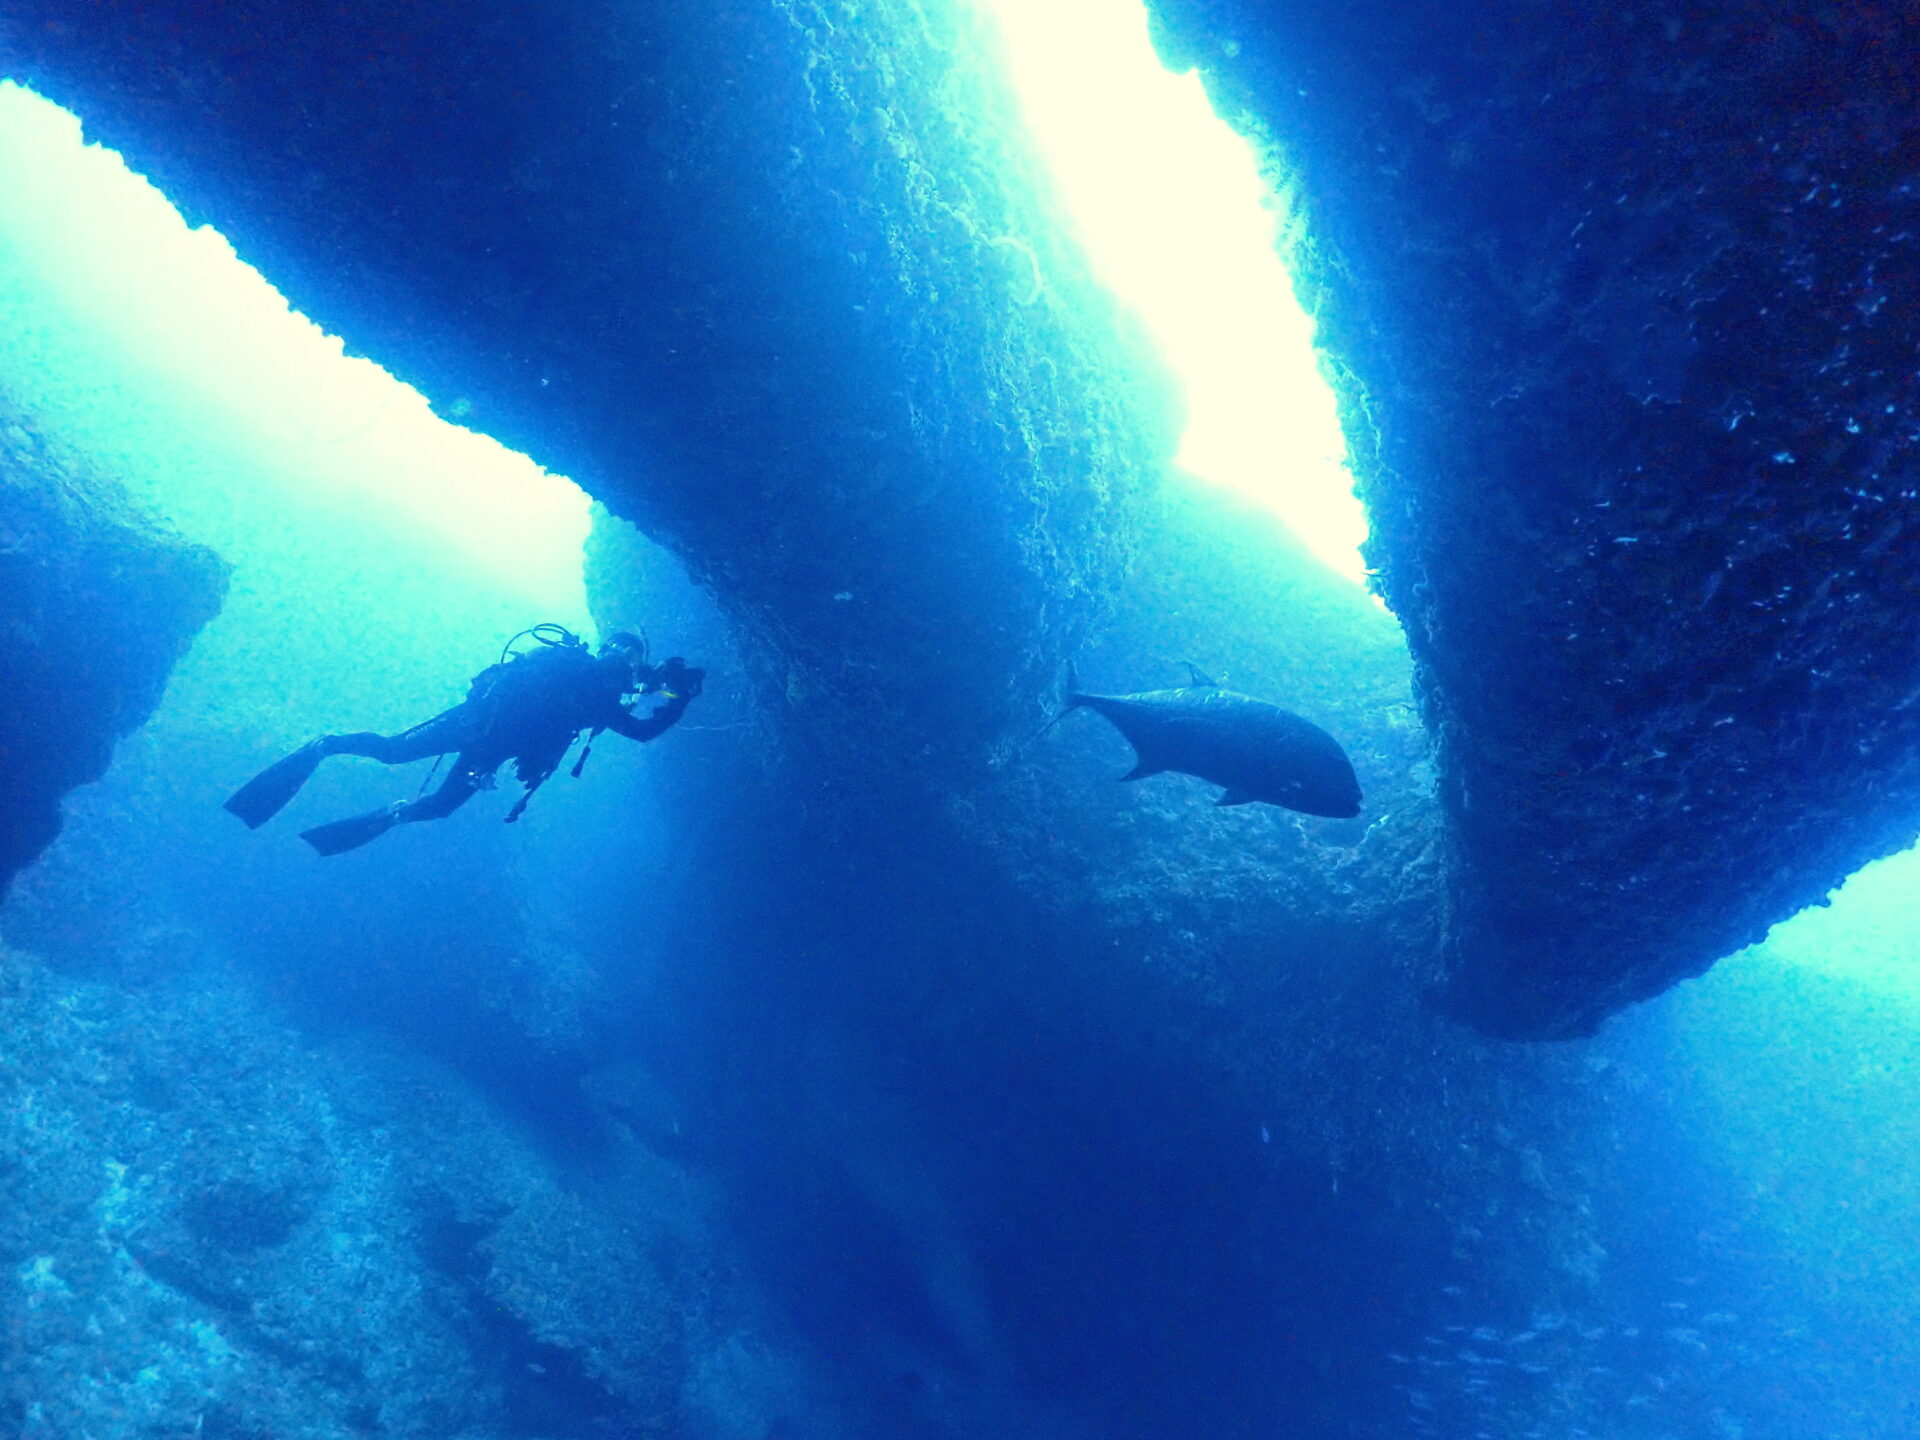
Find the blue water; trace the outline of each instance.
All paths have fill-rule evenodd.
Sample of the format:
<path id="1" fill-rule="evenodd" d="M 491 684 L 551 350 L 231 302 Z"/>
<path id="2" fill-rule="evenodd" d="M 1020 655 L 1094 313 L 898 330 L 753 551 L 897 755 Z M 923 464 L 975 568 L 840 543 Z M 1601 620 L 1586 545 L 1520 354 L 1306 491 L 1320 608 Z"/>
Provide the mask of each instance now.
<path id="1" fill-rule="evenodd" d="M 1059 739 L 1088 797 L 1045 841 L 1087 867 L 1137 865 L 1099 914 L 1020 887 L 929 798 L 868 789 L 783 747 L 778 692 L 736 649 L 726 612 L 661 548 L 604 514 L 595 523 L 599 592 L 579 568 L 585 502 L 514 456 L 512 546 L 447 527 L 430 504 L 383 502 L 425 453 L 361 449 L 368 417 L 321 393 L 269 415 L 207 367 L 55 283 L 56 254 L 11 231 L 0 251 L 0 385 L 63 442 L 107 465 L 141 505 L 234 561 L 235 588 L 104 780 L 69 799 L 67 831 L 0 908 L 0 1100 L 0 1437 L 113 1437 L 803 1440 L 849 1437 L 1561 1440 L 1894 1440 L 1919 1433 L 1920 1000 L 1900 969 L 1919 935 L 1903 886 L 1806 921 L 1574 1045 L 1481 1042 L 1420 1009 L 1401 967 L 1353 942 L 1393 897 L 1343 894 L 1349 860 L 1398 841 L 1391 814 L 1343 830 L 1287 817 L 1241 831 L 1186 779 L 1108 788 L 1125 758 L 1091 722 Z M 499 824 L 514 787 L 323 864 L 295 839 L 296 828 L 412 796 L 427 771 L 334 760 L 276 823 L 250 834 L 219 810 L 236 784 L 316 733 L 409 725 L 452 704 L 510 634 L 545 618 L 589 629 L 634 625 L 713 671 L 687 724 L 643 748 L 604 738 L 579 780 L 556 776 L 513 828 Z M 1356 697 L 1383 731 L 1364 778 L 1413 807 L 1431 799 L 1392 624 L 1260 513 L 1196 487 L 1171 504 L 1160 538 L 1184 564 L 1144 570 L 1119 630 L 1172 636 L 1141 688 L 1284 584 L 1303 597 L 1247 668 L 1301 693 Z M 1190 919 L 1257 846 L 1310 915 L 1271 946 L 1216 955 Z M 1088 663 L 1113 668 L 1131 659 L 1110 636 Z M 445 426 L 408 445 L 472 443 Z"/>

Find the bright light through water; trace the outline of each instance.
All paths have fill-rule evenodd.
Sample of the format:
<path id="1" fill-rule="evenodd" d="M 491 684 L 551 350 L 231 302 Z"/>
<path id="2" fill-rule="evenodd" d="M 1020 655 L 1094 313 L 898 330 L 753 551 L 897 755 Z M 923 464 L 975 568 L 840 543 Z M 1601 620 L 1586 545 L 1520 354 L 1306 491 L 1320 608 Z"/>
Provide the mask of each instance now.
<path id="1" fill-rule="evenodd" d="M 240 425 L 274 438 L 286 466 L 261 482 L 339 489 L 371 523 L 424 528 L 494 582 L 523 594 L 542 613 L 582 621 L 586 612 L 581 560 L 591 504 L 579 488 L 490 439 L 437 419 L 421 395 L 369 361 L 345 357 L 342 344 L 287 308 L 286 301 L 211 228 L 190 229 L 166 198 L 107 150 L 83 144 L 76 117 L 15 84 L 0 85 L 0 262 L 58 295 L 69 312 L 111 335 L 131 359 L 218 401 Z"/>
<path id="2" fill-rule="evenodd" d="M 1869 864 L 1853 875 L 1832 898 L 1831 906 L 1810 908 L 1773 928 L 1765 943 L 1767 949 L 1779 957 L 1820 972 L 1862 984 L 1920 1007 L 1920 847 Z"/>
<path id="3" fill-rule="evenodd" d="M 1150 43 L 1146 13 L 1138 0 L 979 0 L 998 20 L 1027 120 L 1098 274 L 1144 321 L 1184 387 L 1188 423 L 1177 461 L 1197 476 L 1247 493 L 1268 506 L 1331 568 L 1359 581 L 1367 520 L 1352 491 L 1333 393 L 1316 365 L 1311 328 L 1274 247 L 1278 204 L 1250 146 L 1214 114 L 1197 74 L 1168 73 Z"/>

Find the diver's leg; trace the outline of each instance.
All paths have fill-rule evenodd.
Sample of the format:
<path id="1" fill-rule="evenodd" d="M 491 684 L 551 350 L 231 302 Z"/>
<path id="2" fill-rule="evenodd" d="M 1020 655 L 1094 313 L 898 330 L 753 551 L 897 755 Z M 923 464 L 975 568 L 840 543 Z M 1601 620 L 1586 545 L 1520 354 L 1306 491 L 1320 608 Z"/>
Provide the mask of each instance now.
<path id="1" fill-rule="evenodd" d="M 400 734 L 389 736 L 368 731 L 320 737 L 267 768 L 228 799 L 224 807 L 255 829 L 285 806 L 313 774 L 320 762 L 330 755 L 347 754 L 376 759 L 387 764 L 400 764 L 460 750 L 472 742 L 480 717 L 464 703 Z"/>
<path id="2" fill-rule="evenodd" d="M 309 829 L 301 834 L 321 855 L 334 855 L 365 845 L 400 823 L 443 819 L 471 799 L 500 762 L 477 764 L 463 754 L 448 777 L 435 791 L 412 801 L 400 802 L 369 813 Z"/>
<path id="3" fill-rule="evenodd" d="M 224 808 L 242 820 L 250 828 L 257 828 L 281 810 L 310 778 L 326 753 L 320 741 L 315 741 L 275 762 L 250 780 L 224 802 Z"/>
<path id="4" fill-rule="evenodd" d="M 359 732 L 327 736 L 316 743 L 325 755 L 344 754 L 374 759 L 389 765 L 400 764 L 444 754 L 460 749 L 473 738 L 474 714 L 464 703 L 397 735 L 384 735 L 374 732 Z"/>
<path id="5" fill-rule="evenodd" d="M 445 781 L 430 793 L 395 807 L 396 821 L 403 822 L 436 820 L 445 818 L 470 800 L 480 787 L 483 772 L 477 773 L 463 759 L 455 765 Z"/>

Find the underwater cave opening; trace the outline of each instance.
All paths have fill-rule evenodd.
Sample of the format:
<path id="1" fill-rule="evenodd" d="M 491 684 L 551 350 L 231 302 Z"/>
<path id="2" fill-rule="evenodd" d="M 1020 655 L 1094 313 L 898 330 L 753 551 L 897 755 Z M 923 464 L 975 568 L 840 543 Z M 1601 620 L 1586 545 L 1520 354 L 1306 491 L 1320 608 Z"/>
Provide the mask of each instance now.
<path id="1" fill-rule="evenodd" d="M 1292 250 L 1298 219 L 1273 181 L 1278 161 L 1216 114 L 1197 72 L 1173 73 L 1163 65 L 1152 43 L 1146 7 L 1134 0 L 977 0 L 998 26 L 1009 71 L 1032 137 L 1097 274 L 1142 321 L 1183 390 L 1186 422 L 1176 463 L 1189 474 L 1244 494 L 1271 511 L 1331 570 L 1357 582 L 1365 579 L 1366 514 L 1355 494 L 1334 391 L 1321 369 L 1311 317 L 1303 309 L 1276 242 L 1285 231 Z"/>

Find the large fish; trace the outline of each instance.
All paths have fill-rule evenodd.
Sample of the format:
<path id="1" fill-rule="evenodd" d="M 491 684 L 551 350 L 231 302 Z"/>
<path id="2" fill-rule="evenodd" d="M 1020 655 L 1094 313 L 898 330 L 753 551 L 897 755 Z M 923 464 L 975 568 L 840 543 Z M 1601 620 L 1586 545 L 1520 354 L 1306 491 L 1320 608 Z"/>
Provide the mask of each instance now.
<path id="1" fill-rule="evenodd" d="M 1183 773 L 1225 787 L 1216 803 L 1223 807 L 1261 801 L 1317 816 L 1347 818 L 1359 814 L 1362 796 L 1350 761 L 1338 742 L 1320 727 L 1270 703 L 1224 689 L 1190 664 L 1191 684 L 1180 688 L 1114 697 L 1070 692 L 1063 713 L 1085 706 L 1110 721 L 1134 747 L 1138 764 L 1121 780 L 1134 781 L 1167 771 Z"/>

